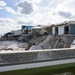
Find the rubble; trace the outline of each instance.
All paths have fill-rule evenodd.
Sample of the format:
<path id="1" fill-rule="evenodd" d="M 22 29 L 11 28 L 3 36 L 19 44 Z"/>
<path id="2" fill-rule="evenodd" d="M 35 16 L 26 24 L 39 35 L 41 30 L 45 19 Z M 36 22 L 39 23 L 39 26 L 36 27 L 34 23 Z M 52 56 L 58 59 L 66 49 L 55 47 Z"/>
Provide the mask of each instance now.
<path id="1" fill-rule="evenodd" d="M 42 47 L 39 45 L 32 45 L 32 47 L 28 50 L 42 50 Z"/>
<path id="2" fill-rule="evenodd" d="M 56 49 L 56 48 L 70 48 L 70 47 L 73 48 L 72 45 L 74 45 L 72 43 L 75 43 L 75 40 L 74 39 L 75 39 L 75 36 L 54 36 L 54 35 L 33 36 L 30 40 L 27 40 L 28 42 L 18 42 L 18 41 L 0 41 L 0 51 L 5 50 L 5 51 L 9 51 L 10 50 L 10 51 L 27 51 L 27 50 L 42 50 L 43 49 L 44 50 L 44 49 Z M 74 42 L 73 42 L 74 41 Z"/>
<path id="3" fill-rule="evenodd" d="M 28 45 L 25 43 L 23 43 L 15 41 L 0 41 L 0 51 L 4 51 L 2 50 L 6 51 L 10 51 L 8 50 L 13 51 L 24 51 L 26 46 Z"/>
<path id="4" fill-rule="evenodd" d="M 63 35 L 65 36 L 58 36 L 50 35 L 41 43 L 40 44 L 43 49 L 50 49 L 63 48 L 70 48 L 70 47 L 72 43 L 75 38 L 75 36 L 69 36 Z"/>

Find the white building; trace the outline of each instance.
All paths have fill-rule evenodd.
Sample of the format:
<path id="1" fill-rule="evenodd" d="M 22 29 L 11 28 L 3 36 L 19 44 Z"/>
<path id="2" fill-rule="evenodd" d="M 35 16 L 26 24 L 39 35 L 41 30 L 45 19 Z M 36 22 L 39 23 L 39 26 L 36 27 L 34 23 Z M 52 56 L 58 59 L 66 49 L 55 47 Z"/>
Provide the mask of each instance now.
<path id="1" fill-rule="evenodd" d="M 71 35 L 75 35 L 75 21 L 70 21 L 66 22 L 67 21 L 63 22 L 63 23 L 52 26 L 52 34 L 55 35 L 65 35 L 63 34 Z"/>
<path id="2" fill-rule="evenodd" d="M 18 36 L 22 34 L 22 31 L 20 30 L 15 30 L 17 31 L 12 31 L 12 35 L 14 36 Z"/>
<path id="3" fill-rule="evenodd" d="M 44 33 L 48 33 L 45 29 L 45 28 L 38 26 L 34 27 L 32 27 L 32 31 L 33 33 L 43 35 Z"/>
<path id="4" fill-rule="evenodd" d="M 54 26 L 52 29 L 52 34 L 55 35 L 53 34 L 63 35 L 64 33 L 64 26 Z"/>
<path id="5" fill-rule="evenodd" d="M 32 27 L 35 27 L 33 26 L 24 26 L 24 24 L 21 28 L 23 34 L 32 34 Z"/>
<path id="6" fill-rule="evenodd" d="M 22 28 L 21 29 L 23 34 L 32 34 L 33 33 L 43 35 L 44 33 L 48 33 L 45 29 L 44 27 L 38 26 L 22 26 Z"/>

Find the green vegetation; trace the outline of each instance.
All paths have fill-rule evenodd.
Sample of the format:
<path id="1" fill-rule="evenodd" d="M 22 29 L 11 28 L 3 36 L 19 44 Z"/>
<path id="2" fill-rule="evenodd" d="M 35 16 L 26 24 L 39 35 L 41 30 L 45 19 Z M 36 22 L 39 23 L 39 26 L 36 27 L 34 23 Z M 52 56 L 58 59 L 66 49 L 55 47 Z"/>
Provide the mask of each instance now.
<path id="1" fill-rule="evenodd" d="M 75 75 L 75 71 L 74 73 L 75 67 L 75 63 L 70 63 L 72 64 L 65 64 L 61 65 L 49 66 L 51 67 L 47 66 L 48 67 L 35 68 L 31 69 L 19 70 L 6 72 L 0 72 L 0 75 L 49 75 L 58 74 L 71 71 L 71 69 L 74 74 Z"/>

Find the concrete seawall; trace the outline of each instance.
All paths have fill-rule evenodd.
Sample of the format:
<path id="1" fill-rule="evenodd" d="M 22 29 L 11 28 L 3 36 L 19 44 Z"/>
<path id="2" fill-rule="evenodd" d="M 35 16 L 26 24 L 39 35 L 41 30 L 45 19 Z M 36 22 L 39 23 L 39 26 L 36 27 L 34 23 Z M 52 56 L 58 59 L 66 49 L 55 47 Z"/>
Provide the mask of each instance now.
<path id="1" fill-rule="evenodd" d="M 7 71 L 16 70 L 23 69 L 34 68 L 48 66 L 56 65 L 63 64 L 71 63 L 75 63 L 75 49 L 51 49 L 49 50 L 45 50 L 31 51 L 16 52 L 4 53 L 0 53 L 0 72 Z"/>

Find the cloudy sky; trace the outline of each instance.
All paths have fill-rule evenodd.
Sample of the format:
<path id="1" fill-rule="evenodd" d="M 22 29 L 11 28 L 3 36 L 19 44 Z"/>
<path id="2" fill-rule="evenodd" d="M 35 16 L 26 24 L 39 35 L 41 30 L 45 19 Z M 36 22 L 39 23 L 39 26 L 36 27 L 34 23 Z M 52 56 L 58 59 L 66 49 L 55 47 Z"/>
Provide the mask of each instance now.
<path id="1" fill-rule="evenodd" d="M 0 0 L 0 34 L 3 34 L 12 30 L 16 30 L 21 28 L 21 25 L 39 25 L 37 24 L 47 25 L 55 23 L 58 23 L 69 20 L 74 20 L 75 18 L 75 0 Z"/>

